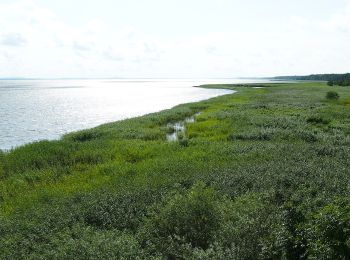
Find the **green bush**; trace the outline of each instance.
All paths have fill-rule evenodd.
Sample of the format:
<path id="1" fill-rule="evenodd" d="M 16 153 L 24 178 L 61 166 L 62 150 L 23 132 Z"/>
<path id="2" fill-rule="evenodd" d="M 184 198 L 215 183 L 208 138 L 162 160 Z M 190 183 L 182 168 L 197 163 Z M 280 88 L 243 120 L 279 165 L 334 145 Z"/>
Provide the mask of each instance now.
<path id="1" fill-rule="evenodd" d="M 251 141 L 268 141 L 272 139 L 273 139 L 274 136 L 276 131 L 272 128 L 258 128 L 252 131 L 247 131 L 242 133 L 232 134 L 227 138 L 230 140 Z"/>
<path id="2" fill-rule="evenodd" d="M 310 242 L 309 251 L 309 255 L 317 259 L 323 258 L 326 259 L 347 259 L 350 255 L 350 205 L 349 201 L 343 200 L 342 201 L 330 204 L 326 206 L 322 209 L 314 216 L 312 221 L 309 225 L 309 244 Z"/>
<path id="3" fill-rule="evenodd" d="M 326 98 L 330 100 L 335 100 L 339 99 L 339 94 L 337 92 L 333 91 L 329 91 L 328 93 L 327 91 Z"/>
<path id="4" fill-rule="evenodd" d="M 3 153 L 0 149 L 0 178 L 3 177 L 4 173 L 5 175 L 4 168 L 4 160 L 5 156 L 4 151 Z"/>
<path id="5" fill-rule="evenodd" d="M 101 137 L 101 133 L 95 132 L 91 130 L 85 130 L 83 131 L 82 131 L 68 135 L 67 136 L 66 138 L 71 137 L 74 141 L 79 142 L 85 142 L 93 140 L 98 138 Z"/>
<path id="6" fill-rule="evenodd" d="M 63 227 L 60 231 L 55 234 L 41 235 L 39 238 L 37 233 L 33 233 L 27 236 L 23 236 L 19 234 L 14 234 L 11 236 L 21 242 L 16 245 L 12 239 L 4 240 L 0 238 L 0 258 L 3 259 L 88 259 L 139 259 L 143 256 L 147 258 L 144 254 L 140 244 L 135 237 L 127 233 L 97 230 L 89 227 L 76 224 L 72 226 Z M 42 232 L 47 232 L 50 230 L 42 230 Z"/>
<path id="7" fill-rule="evenodd" d="M 221 223 L 220 228 L 217 232 L 216 238 L 216 242 L 220 247 L 218 253 L 220 253 L 220 248 L 226 248 L 226 251 L 235 256 L 234 259 L 258 259 L 259 255 L 262 254 L 264 248 L 269 241 L 267 241 L 267 235 L 272 233 L 273 225 L 277 221 L 272 210 L 268 208 L 266 204 L 259 197 L 254 194 L 248 194 L 236 198 L 235 201 L 227 200 L 220 205 L 221 213 L 224 219 Z"/>
<path id="8" fill-rule="evenodd" d="M 178 249 L 187 245 L 204 249 L 207 249 L 213 240 L 215 231 L 219 228 L 220 218 L 220 213 L 217 206 L 217 196 L 212 188 L 208 188 L 201 183 L 196 185 L 185 194 L 181 194 L 177 193 L 170 197 L 158 211 L 155 211 L 152 217 L 148 221 L 146 232 L 146 240 L 152 241 L 157 250 L 170 257 L 177 254 L 171 246 Z"/>
<path id="9" fill-rule="evenodd" d="M 307 123 L 316 124 L 325 124 L 325 125 L 330 123 L 330 120 L 324 118 L 319 116 L 311 116 L 307 118 Z"/>
<path id="10" fill-rule="evenodd" d="M 147 207 L 155 202 L 159 197 L 157 192 L 150 190 L 145 191 L 141 190 L 132 192 L 131 191 L 120 194 L 114 194 L 108 193 L 99 196 L 91 195 L 86 198 L 86 203 L 84 203 L 85 212 L 83 215 L 85 223 L 94 227 L 101 229 L 117 229 L 122 231 L 127 230 L 135 231 L 143 221 L 147 213 Z"/>

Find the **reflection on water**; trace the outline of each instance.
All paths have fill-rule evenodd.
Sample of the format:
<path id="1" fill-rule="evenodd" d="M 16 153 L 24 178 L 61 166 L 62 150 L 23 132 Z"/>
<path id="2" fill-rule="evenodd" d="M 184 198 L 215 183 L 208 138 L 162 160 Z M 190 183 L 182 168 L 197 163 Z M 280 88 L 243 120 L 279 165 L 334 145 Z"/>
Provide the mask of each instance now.
<path id="1" fill-rule="evenodd" d="M 178 122 L 171 124 L 173 123 L 170 123 L 167 125 L 169 130 L 170 128 L 171 130 L 171 132 L 166 135 L 166 139 L 170 142 L 177 141 L 184 138 L 185 140 L 186 138 L 186 129 L 185 124 L 194 123 L 197 116 L 202 112 L 198 112 L 193 116 L 185 118 L 185 120 L 183 121 Z"/>
<path id="2" fill-rule="evenodd" d="M 141 115 L 172 107 L 181 103 L 192 102 L 210 98 L 231 92 L 224 90 L 193 88 L 192 86 L 208 83 L 236 83 L 242 81 L 228 80 L 120 80 L 0 80 L 0 149 L 6 149 L 30 142 L 43 139 L 56 139 L 65 133 L 96 126 L 104 123 Z"/>
<path id="3" fill-rule="evenodd" d="M 167 141 L 171 141 L 170 142 L 174 141 L 178 141 L 179 139 L 179 135 L 185 135 L 185 127 L 183 122 L 178 122 L 174 124 L 170 124 L 167 126 L 173 130 L 173 132 L 172 133 L 168 133 L 166 136 Z"/>

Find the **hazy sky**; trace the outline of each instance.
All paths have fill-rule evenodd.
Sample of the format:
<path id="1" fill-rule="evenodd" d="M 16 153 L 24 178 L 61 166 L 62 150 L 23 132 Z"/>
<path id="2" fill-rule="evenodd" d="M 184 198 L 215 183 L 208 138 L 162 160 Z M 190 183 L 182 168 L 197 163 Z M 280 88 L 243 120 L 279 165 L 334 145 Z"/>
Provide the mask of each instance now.
<path id="1" fill-rule="evenodd" d="M 42 0 L 0 0 L 0 77 L 150 77 L 193 78 L 288 75 L 335 72 L 340 73 L 350 71 L 350 0 L 197 0 Z"/>

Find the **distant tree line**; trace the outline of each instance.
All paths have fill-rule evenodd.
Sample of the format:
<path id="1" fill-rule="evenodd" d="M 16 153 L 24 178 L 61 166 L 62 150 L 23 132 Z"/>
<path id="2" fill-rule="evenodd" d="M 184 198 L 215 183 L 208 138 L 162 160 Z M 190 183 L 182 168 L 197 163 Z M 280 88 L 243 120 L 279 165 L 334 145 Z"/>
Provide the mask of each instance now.
<path id="1" fill-rule="evenodd" d="M 308 80 L 323 81 L 327 81 L 330 86 L 336 85 L 341 86 L 350 86 L 350 73 L 345 73 L 347 74 L 316 74 L 304 76 L 282 76 L 276 77 L 273 79 L 280 80 Z"/>

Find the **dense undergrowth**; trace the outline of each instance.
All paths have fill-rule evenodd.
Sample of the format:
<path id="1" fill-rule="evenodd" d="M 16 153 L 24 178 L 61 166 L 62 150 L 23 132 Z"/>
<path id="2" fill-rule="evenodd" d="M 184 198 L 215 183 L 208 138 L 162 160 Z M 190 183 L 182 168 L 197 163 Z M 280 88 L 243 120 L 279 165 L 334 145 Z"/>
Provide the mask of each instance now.
<path id="1" fill-rule="evenodd" d="M 23 146 L 8 153 L 0 152 L 0 259 L 305 259 L 350 259 L 350 159 L 350 88 L 330 87 L 323 83 L 300 83 L 294 84 L 273 84 L 257 89 L 248 86 L 218 85 L 204 86 L 210 88 L 233 88 L 239 92 L 196 103 L 181 105 L 169 110 L 105 125 L 92 129 L 69 134 L 58 141 L 44 141 Z M 186 125 L 186 142 L 166 142 L 167 123 L 181 120 L 200 111 L 196 122 Z M 326 100 L 326 93 L 331 90 L 338 91 L 339 100 Z"/>

